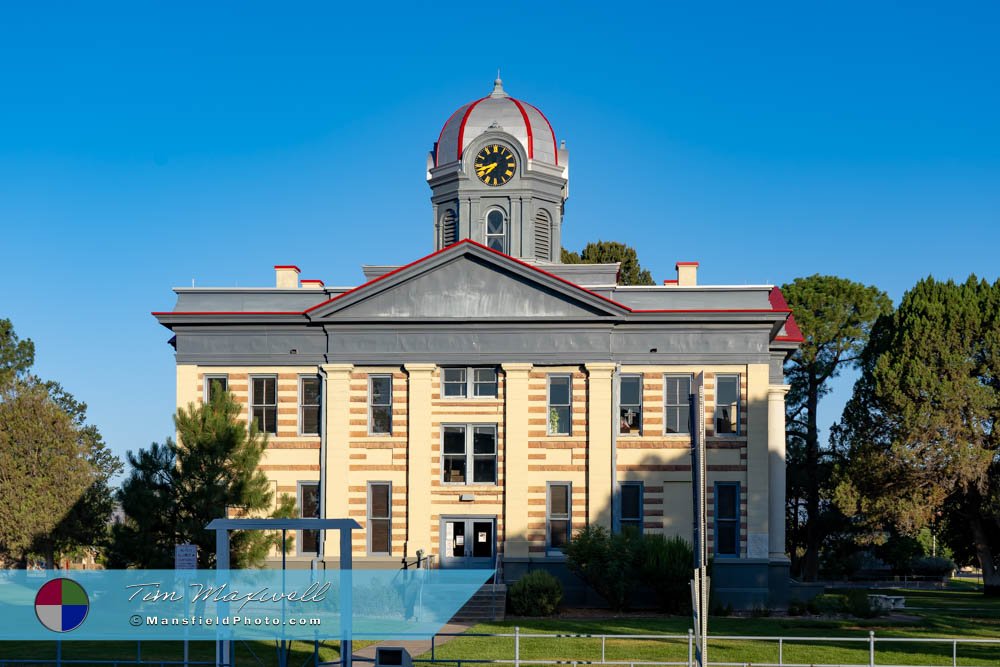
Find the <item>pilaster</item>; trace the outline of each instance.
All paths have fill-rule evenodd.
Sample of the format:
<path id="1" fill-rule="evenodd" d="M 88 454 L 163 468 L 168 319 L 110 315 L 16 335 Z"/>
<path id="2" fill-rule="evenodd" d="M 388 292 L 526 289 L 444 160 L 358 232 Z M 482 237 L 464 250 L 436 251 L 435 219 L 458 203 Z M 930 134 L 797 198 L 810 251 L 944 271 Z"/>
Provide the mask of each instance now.
<path id="1" fill-rule="evenodd" d="M 504 404 L 504 463 L 505 467 L 504 508 L 504 557 L 529 557 L 529 543 L 527 538 L 528 522 L 528 449 L 529 425 L 528 386 L 532 363 L 507 363 L 502 365 L 505 377 Z"/>
<path id="2" fill-rule="evenodd" d="M 616 364 L 607 362 L 585 363 L 588 376 L 588 391 L 587 436 L 588 440 L 587 475 L 587 523 L 602 525 L 610 530 L 612 525 L 612 502 L 614 473 L 612 452 L 613 440 L 612 429 L 616 427 L 617 422 L 613 413 L 613 385 L 612 380 Z"/>
<path id="3" fill-rule="evenodd" d="M 407 501 L 406 524 L 407 528 L 406 553 L 412 558 L 420 548 L 429 554 L 437 552 L 431 542 L 431 477 L 430 473 L 433 439 L 431 418 L 432 408 L 432 376 L 436 366 L 428 363 L 414 363 L 403 365 L 408 377 L 407 488 Z"/>
<path id="4" fill-rule="evenodd" d="M 747 487 L 747 558 L 763 558 L 767 556 L 768 548 L 769 516 L 769 482 L 768 449 L 769 439 L 768 406 L 769 368 L 768 364 L 750 364 L 747 368 Z"/>
<path id="5" fill-rule="evenodd" d="M 768 396 L 768 460 L 769 464 L 770 502 L 769 512 L 770 518 L 769 547 L 769 558 L 774 559 L 785 559 L 785 514 L 786 472 L 786 420 L 785 397 L 791 387 L 783 385 L 769 385 Z"/>
<path id="6" fill-rule="evenodd" d="M 321 492 L 325 518 L 349 518 L 347 489 L 349 482 L 350 375 L 354 365 L 349 364 L 325 364 L 321 366 L 324 376 L 323 399 L 326 434 L 325 461 L 321 462 L 324 487 Z M 338 531 L 325 531 L 324 552 L 326 558 L 340 558 L 340 544 Z"/>

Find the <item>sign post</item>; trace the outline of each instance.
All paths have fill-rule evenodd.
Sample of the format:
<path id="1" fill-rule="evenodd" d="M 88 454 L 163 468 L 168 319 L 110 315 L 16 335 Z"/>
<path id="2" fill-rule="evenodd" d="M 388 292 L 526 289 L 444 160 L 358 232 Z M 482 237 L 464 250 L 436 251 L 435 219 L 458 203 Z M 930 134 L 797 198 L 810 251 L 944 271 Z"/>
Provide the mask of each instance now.
<path id="1" fill-rule="evenodd" d="M 197 567 L 197 546 L 189 543 L 183 544 L 176 544 L 174 557 L 175 561 L 175 571 L 178 577 L 185 578 L 193 574 Z M 185 638 L 183 644 L 183 664 L 187 667 L 189 660 L 189 649 L 188 628 L 185 626 Z"/>
<path id="2" fill-rule="evenodd" d="M 706 488 L 707 472 L 705 440 L 706 436 L 705 407 L 703 376 L 699 376 L 696 392 L 689 395 L 690 414 L 689 419 L 692 439 L 691 448 L 692 491 L 694 526 L 694 570 L 691 585 L 695 642 L 695 658 L 699 667 L 707 666 L 707 644 L 709 601 L 709 580 L 707 570 L 707 533 Z"/>

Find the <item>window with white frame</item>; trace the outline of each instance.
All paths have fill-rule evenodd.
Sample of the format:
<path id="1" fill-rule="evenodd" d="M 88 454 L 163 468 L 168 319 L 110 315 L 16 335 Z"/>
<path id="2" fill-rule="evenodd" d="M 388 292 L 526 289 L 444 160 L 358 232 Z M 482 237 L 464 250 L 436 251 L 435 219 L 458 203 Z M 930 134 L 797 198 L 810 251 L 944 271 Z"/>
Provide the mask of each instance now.
<path id="1" fill-rule="evenodd" d="M 298 504 L 301 518 L 319 518 L 319 482 L 299 482 L 298 487 Z M 319 530 L 301 530 L 299 536 L 298 554 L 318 554 Z"/>
<path id="2" fill-rule="evenodd" d="M 219 395 L 224 392 L 228 391 L 228 375 L 224 374 L 214 374 L 205 376 L 205 390 L 204 392 L 205 402 L 211 402 Z"/>
<path id="3" fill-rule="evenodd" d="M 456 424 L 442 426 L 442 482 L 450 484 L 497 484 L 497 425 Z"/>
<path id="4" fill-rule="evenodd" d="M 391 434 L 392 420 L 392 375 L 369 375 L 369 393 L 368 397 L 369 417 L 369 435 L 386 435 Z"/>
<path id="5" fill-rule="evenodd" d="M 715 403 L 715 434 L 725 434 L 740 435 L 740 428 L 739 404 L 740 400 L 740 375 L 717 375 L 716 380 Z"/>
<path id="6" fill-rule="evenodd" d="M 482 398 L 497 398 L 498 378 L 496 368 L 443 368 L 442 373 L 443 397 L 448 398 L 465 398 L 469 397 Z"/>
<path id="7" fill-rule="evenodd" d="M 266 377 L 251 377 L 251 418 L 261 432 L 273 434 L 277 434 L 277 405 L 276 388 L 277 378 L 272 376 Z"/>
<path id="8" fill-rule="evenodd" d="M 547 508 L 546 512 L 547 546 L 548 551 L 562 552 L 571 539 L 571 505 L 572 485 L 568 482 L 548 482 L 547 487 Z"/>
<path id="9" fill-rule="evenodd" d="M 489 248 L 503 253 L 507 253 L 507 222 L 505 213 L 498 209 L 492 209 L 487 213 L 486 222 L 486 244 Z"/>
<path id="10" fill-rule="evenodd" d="M 691 375 L 667 375 L 664 380 L 665 394 L 665 434 L 690 434 L 690 409 Z"/>
<path id="11" fill-rule="evenodd" d="M 391 554 L 391 482 L 368 482 L 367 522 L 368 542 L 368 554 Z"/>
<path id="12" fill-rule="evenodd" d="M 548 435 L 571 435 L 571 408 L 572 376 L 568 374 L 548 375 L 548 402 L 547 406 L 548 424 Z"/>
<path id="13" fill-rule="evenodd" d="M 621 529 L 632 528 L 641 533 L 643 529 L 643 504 L 644 486 L 642 481 L 630 481 L 620 483 L 620 506 L 619 522 Z"/>
<path id="14" fill-rule="evenodd" d="M 641 434 L 642 418 L 642 375 L 621 375 L 620 380 L 619 398 L 620 418 L 620 434 L 632 434 L 637 435 Z"/>
<path id="15" fill-rule="evenodd" d="M 299 426 L 301 435 L 318 435 L 320 431 L 320 409 L 321 381 L 319 377 L 311 376 L 300 377 L 299 400 Z"/>

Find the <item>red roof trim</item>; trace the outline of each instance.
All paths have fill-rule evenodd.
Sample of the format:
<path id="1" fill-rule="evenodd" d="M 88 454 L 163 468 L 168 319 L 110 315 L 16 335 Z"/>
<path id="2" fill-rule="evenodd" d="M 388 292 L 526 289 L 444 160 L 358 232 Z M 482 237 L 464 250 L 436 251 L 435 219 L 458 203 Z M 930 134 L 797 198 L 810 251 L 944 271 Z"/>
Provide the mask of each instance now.
<path id="1" fill-rule="evenodd" d="M 555 163 L 558 167 L 559 162 L 558 159 L 558 148 L 554 131 L 550 123 L 544 113 L 539 109 L 533 105 L 527 104 L 530 106 L 537 112 L 538 112 L 546 123 L 549 129 L 550 133 L 552 137 Z"/>
<path id="2" fill-rule="evenodd" d="M 684 266 L 692 266 L 696 267 L 700 266 L 700 263 L 696 261 L 692 261 L 694 262 L 676 262 L 675 266 L 675 270 L 677 267 Z"/>
<path id="3" fill-rule="evenodd" d="M 784 327 L 787 335 L 774 337 L 776 341 L 795 342 L 800 343 L 805 341 L 804 337 L 779 287 L 774 287 L 769 294 L 769 302 L 776 311 L 780 310 L 790 313 Z"/>
<path id="4" fill-rule="evenodd" d="M 300 282 L 304 284 L 307 283 L 317 283 L 321 286 L 325 286 L 325 284 L 323 280 L 317 279 L 302 279 Z"/>
<path id="5" fill-rule="evenodd" d="M 533 144 L 534 140 L 531 123 L 525 110 L 520 101 L 511 97 L 507 98 L 516 105 L 521 114 L 526 128 L 528 141 L 528 155 L 529 159 L 533 159 Z"/>
<path id="6" fill-rule="evenodd" d="M 679 282 L 678 279 L 665 279 L 662 284 L 667 285 L 676 284 Z"/>
<path id="7" fill-rule="evenodd" d="M 187 315 L 282 315 L 302 315 L 303 311 L 153 311 L 150 313 L 154 316 Z"/>
<path id="8" fill-rule="evenodd" d="M 471 103 L 466 110 L 461 121 L 457 142 L 457 155 L 456 159 L 461 159 L 462 156 L 464 136 L 465 129 L 468 118 L 473 110 L 477 105 L 488 97 L 488 96 L 479 99 Z"/>
<path id="9" fill-rule="evenodd" d="M 790 311 L 782 311 L 771 309 L 628 309 L 634 313 L 761 313 L 784 312 L 792 312 Z"/>
<path id="10" fill-rule="evenodd" d="M 292 269 L 296 271 L 298 273 L 302 272 L 301 271 L 298 266 L 292 265 L 275 265 L 273 268 L 277 270 L 282 269 Z"/>

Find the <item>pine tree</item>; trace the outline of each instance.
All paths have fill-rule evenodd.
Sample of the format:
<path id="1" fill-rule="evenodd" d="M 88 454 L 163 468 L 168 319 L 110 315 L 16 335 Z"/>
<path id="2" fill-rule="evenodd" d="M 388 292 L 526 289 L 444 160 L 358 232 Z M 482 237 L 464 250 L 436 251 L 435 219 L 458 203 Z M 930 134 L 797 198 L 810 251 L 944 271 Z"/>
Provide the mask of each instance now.
<path id="1" fill-rule="evenodd" d="M 983 570 L 987 593 L 1000 594 L 1000 539 L 1000 341 L 1000 281 L 991 285 L 972 276 L 963 284 L 924 279 L 905 295 L 897 312 L 878 321 L 862 359 L 863 372 L 834 436 L 850 462 L 839 478 L 838 501 L 841 506 L 869 520 L 875 527 L 889 523 L 911 536 L 943 514 L 972 546 Z"/>

